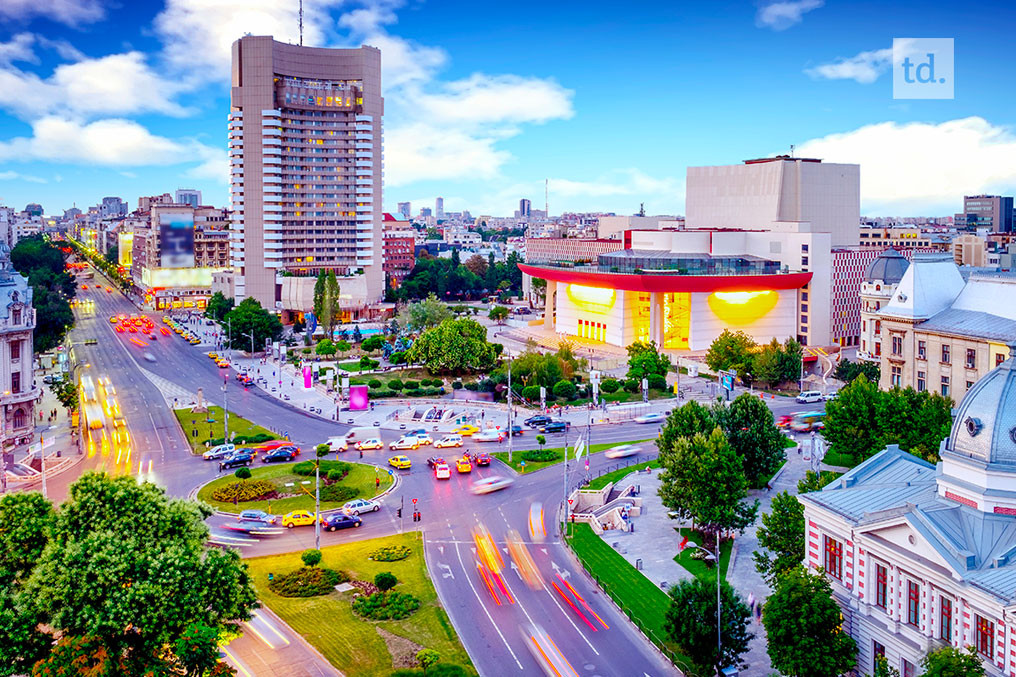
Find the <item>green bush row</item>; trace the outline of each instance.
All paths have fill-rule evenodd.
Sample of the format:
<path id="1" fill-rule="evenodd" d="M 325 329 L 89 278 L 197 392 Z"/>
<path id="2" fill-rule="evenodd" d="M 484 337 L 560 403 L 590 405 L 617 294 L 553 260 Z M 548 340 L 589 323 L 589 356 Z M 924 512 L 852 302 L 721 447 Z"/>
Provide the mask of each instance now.
<path id="1" fill-rule="evenodd" d="M 358 496 L 359 490 L 353 487 L 337 484 L 322 486 L 320 490 L 320 497 L 322 501 L 336 502 L 340 502 L 344 503 Z"/>
<path id="2" fill-rule="evenodd" d="M 354 599 L 352 607 L 355 612 L 361 616 L 374 620 L 401 620 L 413 614 L 420 606 L 420 601 L 415 597 L 407 593 L 391 591 L 379 592 L 369 596 L 364 596 Z"/>
<path id="3" fill-rule="evenodd" d="M 340 472 L 343 477 L 352 470 L 352 464 L 342 461 L 328 460 L 322 459 L 320 462 L 320 471 L 322 475 L 329 477 L 329 473 L 336 471 Z M 307 460 L 296 463 L 291 470 L 295 474 L 303 476 L 309 476 L 315 473 L 314 461 Z"/>
<path id="4" fill-rule="evenodd" d="M 252 436 L 246 436 L 238 435 L 230 441 L 235 445 L 252 444 L 258 444 L 270 441 L 277 438 L 272 435 L 264 433 L 259 433 Z M 206 441 L 209 446 L 216 446 L 227 443 L 224 438 L 213 438 Z"/>
<path id="5" fill-rule="evenodd" d="M 305 566 L 292 572 L 275 576 L 269 583 L 269 589 L 280 596 L 287 597 L 307 597 L 323 595 L 331 593 L 336 585 L 349 581 L 350 577 L 345 572 L 324 568 Z"/>
<path id="6" fill-rule="evenodd" d="M 224 502 L 241 502 L 272 499 L 277 496 L 276 486 L 272 482 L 264 480 L 243 481 L 231 482 L 212 491 L 212 498 L 217 501 Z"/>
<path id="7" fill-rule="evenodd" d="M 539 449 L 537 450 L 531 450 L 523 452 L 522 455 L 523 459 L 530 462 L 541 462 L 554 461 L 560 459 L 558 452 L 547 449 Z"/>

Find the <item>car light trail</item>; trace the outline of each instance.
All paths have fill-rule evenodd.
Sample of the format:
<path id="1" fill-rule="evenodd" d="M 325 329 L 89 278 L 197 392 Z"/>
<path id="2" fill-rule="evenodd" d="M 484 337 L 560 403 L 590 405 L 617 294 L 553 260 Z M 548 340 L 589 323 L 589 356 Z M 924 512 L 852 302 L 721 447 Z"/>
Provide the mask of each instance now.
<path id="1" fill-rule="evenodd" d="M 551 582 L 554 588 L 565 601 L 593 631 L 597 631 L 597 629 L 565 594 L 555 582 Z"/>
<path id="2" fill-rule="evenodd" d="M 495 591 L 493 586 L 488 578 L 485 570 L 482 564 L 477 564 L 477 568 L 482 579 L 497 606 L 501 606 L 501 602 Z"/>
<path id="3" fill-rule="evenodd" d="M 603 625 L 606 630 L 610 628 L 596 612 L 592 610 L 581 595 L 574 589 L 572 585 L 559 575 L 558 578 L 572 593 L 587 611 L 591 614 Z"/>
<path id="4" fill-rule="evenodd" d="M 135 337 L 131 337 L 129 340 L 136 345 L 140 346 L 141 347 L 145 347 L 149 345 L 148 343 L 141 340 Z"/>

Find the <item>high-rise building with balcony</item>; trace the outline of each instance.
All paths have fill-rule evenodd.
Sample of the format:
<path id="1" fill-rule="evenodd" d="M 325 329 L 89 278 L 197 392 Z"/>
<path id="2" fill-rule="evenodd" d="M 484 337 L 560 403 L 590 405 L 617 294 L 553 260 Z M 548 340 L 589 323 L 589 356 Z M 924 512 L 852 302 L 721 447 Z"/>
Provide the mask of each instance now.
<path id="1" fill-rule="evenodd" d="M 269 36 L 244 36 L 232 45 L 232 94 L 228 126 L 233 216 L 230 247 L 237 300 L 251 296 L 270 309 L 298 313 L 311 310 L 314 279 L 321 270 L 334 270 L 339 277 L 343 311 L 355 315 L 382 299 L 384 283 L 382 267 L 382 136 L 381 55 L 377 48 L 331 49 L 298 46 L 275 41 Z"/>
<path id="2" fill-rule="evenodd" d="M 175 202 L 178 204 L 186 204 L 196 208 L 201 206 L 202 195 L 200 190 L 192 189 L 177 189 L 175 192 Z"/>

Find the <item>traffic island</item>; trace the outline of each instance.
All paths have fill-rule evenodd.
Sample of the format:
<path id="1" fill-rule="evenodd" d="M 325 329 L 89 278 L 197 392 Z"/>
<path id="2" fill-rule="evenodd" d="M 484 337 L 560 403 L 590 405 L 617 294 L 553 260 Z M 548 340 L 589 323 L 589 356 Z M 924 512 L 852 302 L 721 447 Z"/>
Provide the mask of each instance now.
<path id="1" fill-rule="evenodd" d="M 422 647 L 435 650 L 440 656 L 440 662 L 465 666 L 465 675 L 475 675 L 471 662 L 438 600 L 436 592 L 428 576 L 424 560 L 422 536 L 418 531 L 322 548 L 320 566 L 344 572 L 356 581 L 375 581 L 379 573 L 390 572 L 398 579 L 396 589 L 418 601 L 420 607 L 403 620 L 366 620 L 353 611 L 354 596 L 368 591 L 355 588 L 347 592 L 334 591 L 326 595 L 307 598 L 281 597 L 268 588 L 269 577 L 299 569 L 302 565 L 300 552 L 247 559 L 250 574 L 262 603 L 281 618 L 310 643 L 336 668 L 345 674 L 387 677 L 396 669 L 413 665 L 412 651 Z M 373 561 L 370 555 L 381 549 L 409 548 L 411 555 L 399 561 Z"/>
<path id="2" fill-rule="evenodd" d="M 496 451 L 489 455 L 500 460 L 516 472 L 520 474 L 530 473 L 551 466 L 561 463 L 564 457 L 565 447 L 548 448 L 514 451 L 510 463 L 507 451 Z M 595 454 L 623 444 L 643 444 L 653 442 L 653 440 L 639 440 L 625 443 L 614 442 L 593 444 L 589 446 L 589 454 Z M 568 449 L 571 454 L 573 446 L 569 445 Z M 646 449 L 647 453 L 652 450 Z"/>
<path id="3" fill-rule="evenodd" d="M 174 413 L 183 432 L 191 447 L 194 454 L 202 453 L 212 446 L 224 443 L 224 411 L 221 407 L 207 406 L 207 412 L 193 412 L 189 409 L 174 409 Z M 280 438 L 275 433 L 235 414 L 229 413 L 229 432 L 232 440 L 239 446 L 262 443 Z"/>

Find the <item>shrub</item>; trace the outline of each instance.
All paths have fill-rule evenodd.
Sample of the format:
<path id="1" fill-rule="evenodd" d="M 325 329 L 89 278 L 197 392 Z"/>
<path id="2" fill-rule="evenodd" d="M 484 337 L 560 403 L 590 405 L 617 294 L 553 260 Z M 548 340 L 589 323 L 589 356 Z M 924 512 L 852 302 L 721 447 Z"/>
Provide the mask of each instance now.
<path id="1" fill-rule="evenodd" d="M 357 497 L 360 492 L 356 488 L 339 484 L 324 485 L 320 489 L 320 499 L 324 501 L 339 503 L 343 503 Z"/>
<path id="2" fill-rule="evenodd" d="M 527 386 L 523 388 L 521 393 L 523 398 L 530 401 L 539 401 L 540 395 L 540 387 L 535 385 Z"/>
<path id="3" fill-rule="evenodd" d="M 631 378 L 624 381 L 623 387 L 626 392 L 630 393 L 634 393 L 638 391 L 640 387 L 639 383 L 635 378 Z"/>
<path id="4" fill-rule="evenodd" d="M 404 385 L 406 390 L 416 390 L 420 386 L 419 382 L 411 380 L 407 380 Z"/>
<path id="5" fill-rule="evenodd" d="M 328 470 L 326 477 L 329 481 L 335 482 L 342 480 L 349 472 L 342 469 L 337 469 Z"/>
<path id="6" fill-rule="evenodd" d="M 390 390 L 397 391 L 402 390 L 404 386 L 403 382 L 399 379 L 392 379 L 388 381 L 387 386 Z"/>
<path id="7" fill-rule="evenodd" d="M 390 673 L 389 677 L 420 677 L 424 675 L 427 677 L 469 677 L 473 673 L 459 664 L 438 662 L 425 671 L 415 668 L 400 669 Z"/>
<path id="8" fill-rule="evenodd" d="M 647 376 L 649 388 L 653 389 L 666 390 L 667 388 L 667 382 L 665 376 L 657 374 Z"/>
<path id="9" fill-rule="evenodd" d="M 547 449 L 541 449 L 537 450 L 530 450 L 522 453 L 522 458 L 528 462 L 545 462 L 558 460 L 560 457 L 558 452 Z"/>
<path id="10" fill-rule="evenodd" d="M 314 567 L 318 565 L 322 558 L 322 554 L 320 550 L 316 549 L 306 549 L 301 555 L 302 560 L 307 567 Z"/>
<path id="11" fill-rule="evenodd" d="M 285 597 L 309 597 L 323 595 L 331 593 L 336 585 L 351 580 L 345 572 L 319 567 L 302 567 L 296 571 L 276 576 L 269 583 L 269 589 L 276 594 Z"/>
<path id="12" fill-rule="evenodd" d="M 456 381 L 455 380 L 452 384 L 452 389 L 457 390 L 462 389 L 463 385 L 461 381 Z"/>
<path id="13" fill-rule="evenodd" d="M 301 352 L 306 355 L 310 354 L 312 352 L 311 348 L 307 347 L 306 347 L 302 349 Z"/>
<path id="14" fill-rule="evenodd" d="M 245 467 L 241 467 L 234 472 L 234 476 L 241 480 L 246 480 L 251 478 L 252 474 L 249 468 Z"/>
<path id="15" fill-rule="evenodd" d="M 404 351 L 395 351 L 397 352 L 392 352 L 388 359 L 390 363 L 395 364 L 402 364 L 406 362 L 406 357 Z"/>
<path id="16" fill-rule="evenodd" d="M 351 464 L 343 461 L 325 460 L 320 460 L 320 473 L 327 477 L 330 472 L 337 470 L 341 471 L 343 475 L 347 474 L 352 468 Z M 295 464 L 292 468 L 292 473 L 303 476 L 310 476 L 315 474 L 314 461 L 303 461 Z"/>
<path id="17" fill-rule="evenodd" d="M 405 546 L 398 545 L 396 546 L 386 546 L 375 550 L 369 556 L 369 560 L 386 562 L 399 561 L 407 558 L 412 553 L 411 549 Z"/>
<path id="18" fill-rule="evenodd" d="M 381 381 L 377 379 L 370 379 L 367 384 L 370 389 L 377 389 L 382 387 L 383 385 Z"/>
<path id="19" fill-rule="evenodd" d="M 440 378 L 432 378 L 430 382 L 432 387 L 439 388 L 443 386 L 443 380 Z"/>
<path id="20" fill-rule="evenodd" d="M 276 486 L 271 482 L 264 480 L 233 482 L 217 488 L 211 494 L 212 499 L 222 502 L 242 502 L 269 499 L 277 497 Z"/>
<path id="21" fill-rule="evenodd" d="M 602 381 L 600 385 L 600 389 L 605 393 L 610 394 L 614 393 L 620 388 L 620 384 L 617 379 L 611 378 L 607 378 Z"/>
<path id="22" fill-rule="evenodd" d="M 374 576 L 374 585 L 382 592 L 388 591 L 398 583 L 396 576 L 390 572 L 380 572 Z"/>
<path id="23" fill-rule="evenodd" d="M 553 387 L 553 392 L 556 397 L 567 399 L 572 399 L 575 397 L 577 389 L 574 383 L 566 380 L 559 380 Z"/>
<path id="24" fill-rule="evenodd" d="M 352 607 L 355 613 L 373 620 L 400 620 L 406 618 L 420 608 L 420 601 L 412 595 L 392 591 L 360 597 L 353 600 Z"/>
<path id="25" fill-rule="evenodd" d="M 466 383 L 464 387 L 468 390 L 473 391 L 477 391 L 478 389 L 478 384 L 475 382 L 468 382 L 470 383 Z"/>
<path id="26" fill-rule="evenodd" d="M 424 648 L 420 650 L 416 653 L 416 659 L 420 664 L 424 671 L 427 671 L 430 667 L 439 662 L 440 658 L 440 654 L 436 650 Z"/>

